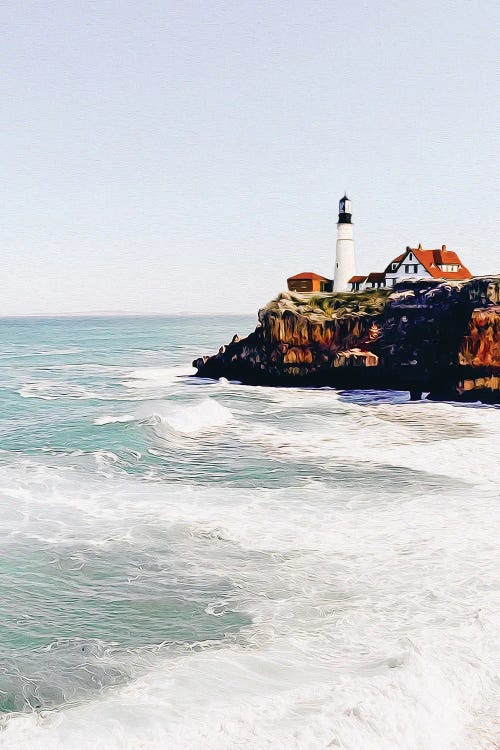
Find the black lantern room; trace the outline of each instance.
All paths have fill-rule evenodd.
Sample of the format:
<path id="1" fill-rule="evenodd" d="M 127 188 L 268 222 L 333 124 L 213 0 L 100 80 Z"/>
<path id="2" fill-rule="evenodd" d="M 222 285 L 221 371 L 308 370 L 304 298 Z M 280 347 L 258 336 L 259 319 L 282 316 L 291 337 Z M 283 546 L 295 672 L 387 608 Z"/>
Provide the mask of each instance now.
<path id="1" fill-rule="evenodd" d="M 339 200 L 339 217 L 338 222 L 339 224 L 346 223 L 350 224 L 352 219 L 351 208 L 351 203 L 346 194 Z"/>

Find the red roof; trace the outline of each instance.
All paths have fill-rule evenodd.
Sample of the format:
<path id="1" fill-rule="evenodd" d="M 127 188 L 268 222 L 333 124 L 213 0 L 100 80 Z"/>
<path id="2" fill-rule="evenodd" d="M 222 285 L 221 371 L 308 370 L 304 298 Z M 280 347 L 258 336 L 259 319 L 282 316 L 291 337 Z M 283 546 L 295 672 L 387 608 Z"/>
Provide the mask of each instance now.
<path id="1" fill-rule="evenodd" d="M 415 257 L 431 276 L 436 279 L 461 280 L 472 278 L 472 275 L 468 268 L 464 266 L 456 252 L 447 249 L 444 244 L 441 249 L 435 249 L 425 250 L 419 245 L 417 249 L 408 247 L 405 253 L 392 261 L 385 272 L 391 272 L 390 269 L 393 263 L 398 262 L 399 265 L 409 252 L 413 253 Z M 449 264 L 458 265 L 459 267 L 457 271 L 444 271 L 439 266 Z"/>
<path id="2" fill-rule="evenodd" d="M 385 273 L 389 273 L 394 272 L 392 268 L 393 264 L 398 264 L 402 261 L 406 254 L 407 253 L 403 253 L 395 258 L 385 269 Z"/>
<path id="3" fill-rule="evenodd" d="M 296 280 L 313 280 L 328 281 L 332 281 L 327 278 L 312 272 L 304 272 L 299 274 L 298 274 L 288 278 L 287 281 Z"/>
<path id="4" fill-rule="evenodd" d="M 367 277 L 365 276 L 360 275 L 356 275 L 349 279 L 348 283 L 354 283 L 363 282 L 365 281 Z"/>
<path id="5" fill-rule="evenodd" d="M 367 283 L 374 282 L 380 282 L 385 280 L 385 272 L 371 272 L 366 278 Z"/>
<path id="6" fill-rule="evenodd" d="M 440 278 L 462 280 L 472 278 L 471 272 L 462 263 L 458 255 L 453 251 L 448 251 L 444 245 L 441 250 L 424 250 L 421 248 L 417 248 L 414 253 L 418 260 L 426 269 L 433 278 Z M 446 264 L 454 264 L 458 265 L 458 271 L 443 271 L 438 266 Z"/>

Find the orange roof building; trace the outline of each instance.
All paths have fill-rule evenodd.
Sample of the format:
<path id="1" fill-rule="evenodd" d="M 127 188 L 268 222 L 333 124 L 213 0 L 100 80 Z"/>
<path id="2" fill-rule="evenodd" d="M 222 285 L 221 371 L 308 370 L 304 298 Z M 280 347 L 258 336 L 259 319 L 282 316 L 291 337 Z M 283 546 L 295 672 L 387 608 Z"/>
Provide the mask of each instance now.
<path id="1" fill-rule="evenodd" d="M 312 272 L 302 272 L 287 279 L 288 290 L 301 293 L 314 292 L 327 292 L 332 290 L 332 280 Z"/>

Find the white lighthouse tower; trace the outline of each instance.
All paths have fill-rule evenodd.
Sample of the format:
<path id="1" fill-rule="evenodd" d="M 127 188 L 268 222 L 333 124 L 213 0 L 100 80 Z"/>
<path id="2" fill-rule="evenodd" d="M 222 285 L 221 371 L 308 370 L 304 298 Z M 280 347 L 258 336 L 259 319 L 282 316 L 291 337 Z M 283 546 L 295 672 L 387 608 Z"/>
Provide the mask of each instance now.
<path id="1" fill-rule="evenodd" d="M 353 230 L 351 208 L 351 203 L 345 194 L 339 202 L 339 214 L 337 226 L 336 259 L 335 264 L 333 290 L 335 292 L 343 292 L 349 290 L 349 279 L 355 275 L 355 254 L 353 236 Z"/>

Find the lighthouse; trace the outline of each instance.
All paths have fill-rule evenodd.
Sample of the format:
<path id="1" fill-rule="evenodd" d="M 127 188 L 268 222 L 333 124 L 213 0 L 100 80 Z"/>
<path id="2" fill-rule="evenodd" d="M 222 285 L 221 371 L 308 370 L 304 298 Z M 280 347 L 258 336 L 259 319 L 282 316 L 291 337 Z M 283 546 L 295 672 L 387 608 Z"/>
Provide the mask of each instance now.
<path id="1" fill-rule="evenodd" d="M 333 288 L 333 292 L 344 292 L 349 291 L 349 281 L 356 271 L 355 266 L 355 257 L 351 208 L 351 203 L 345 194 L 339 201 L 339 213 L 337 227 L 336 255 Z"/>

